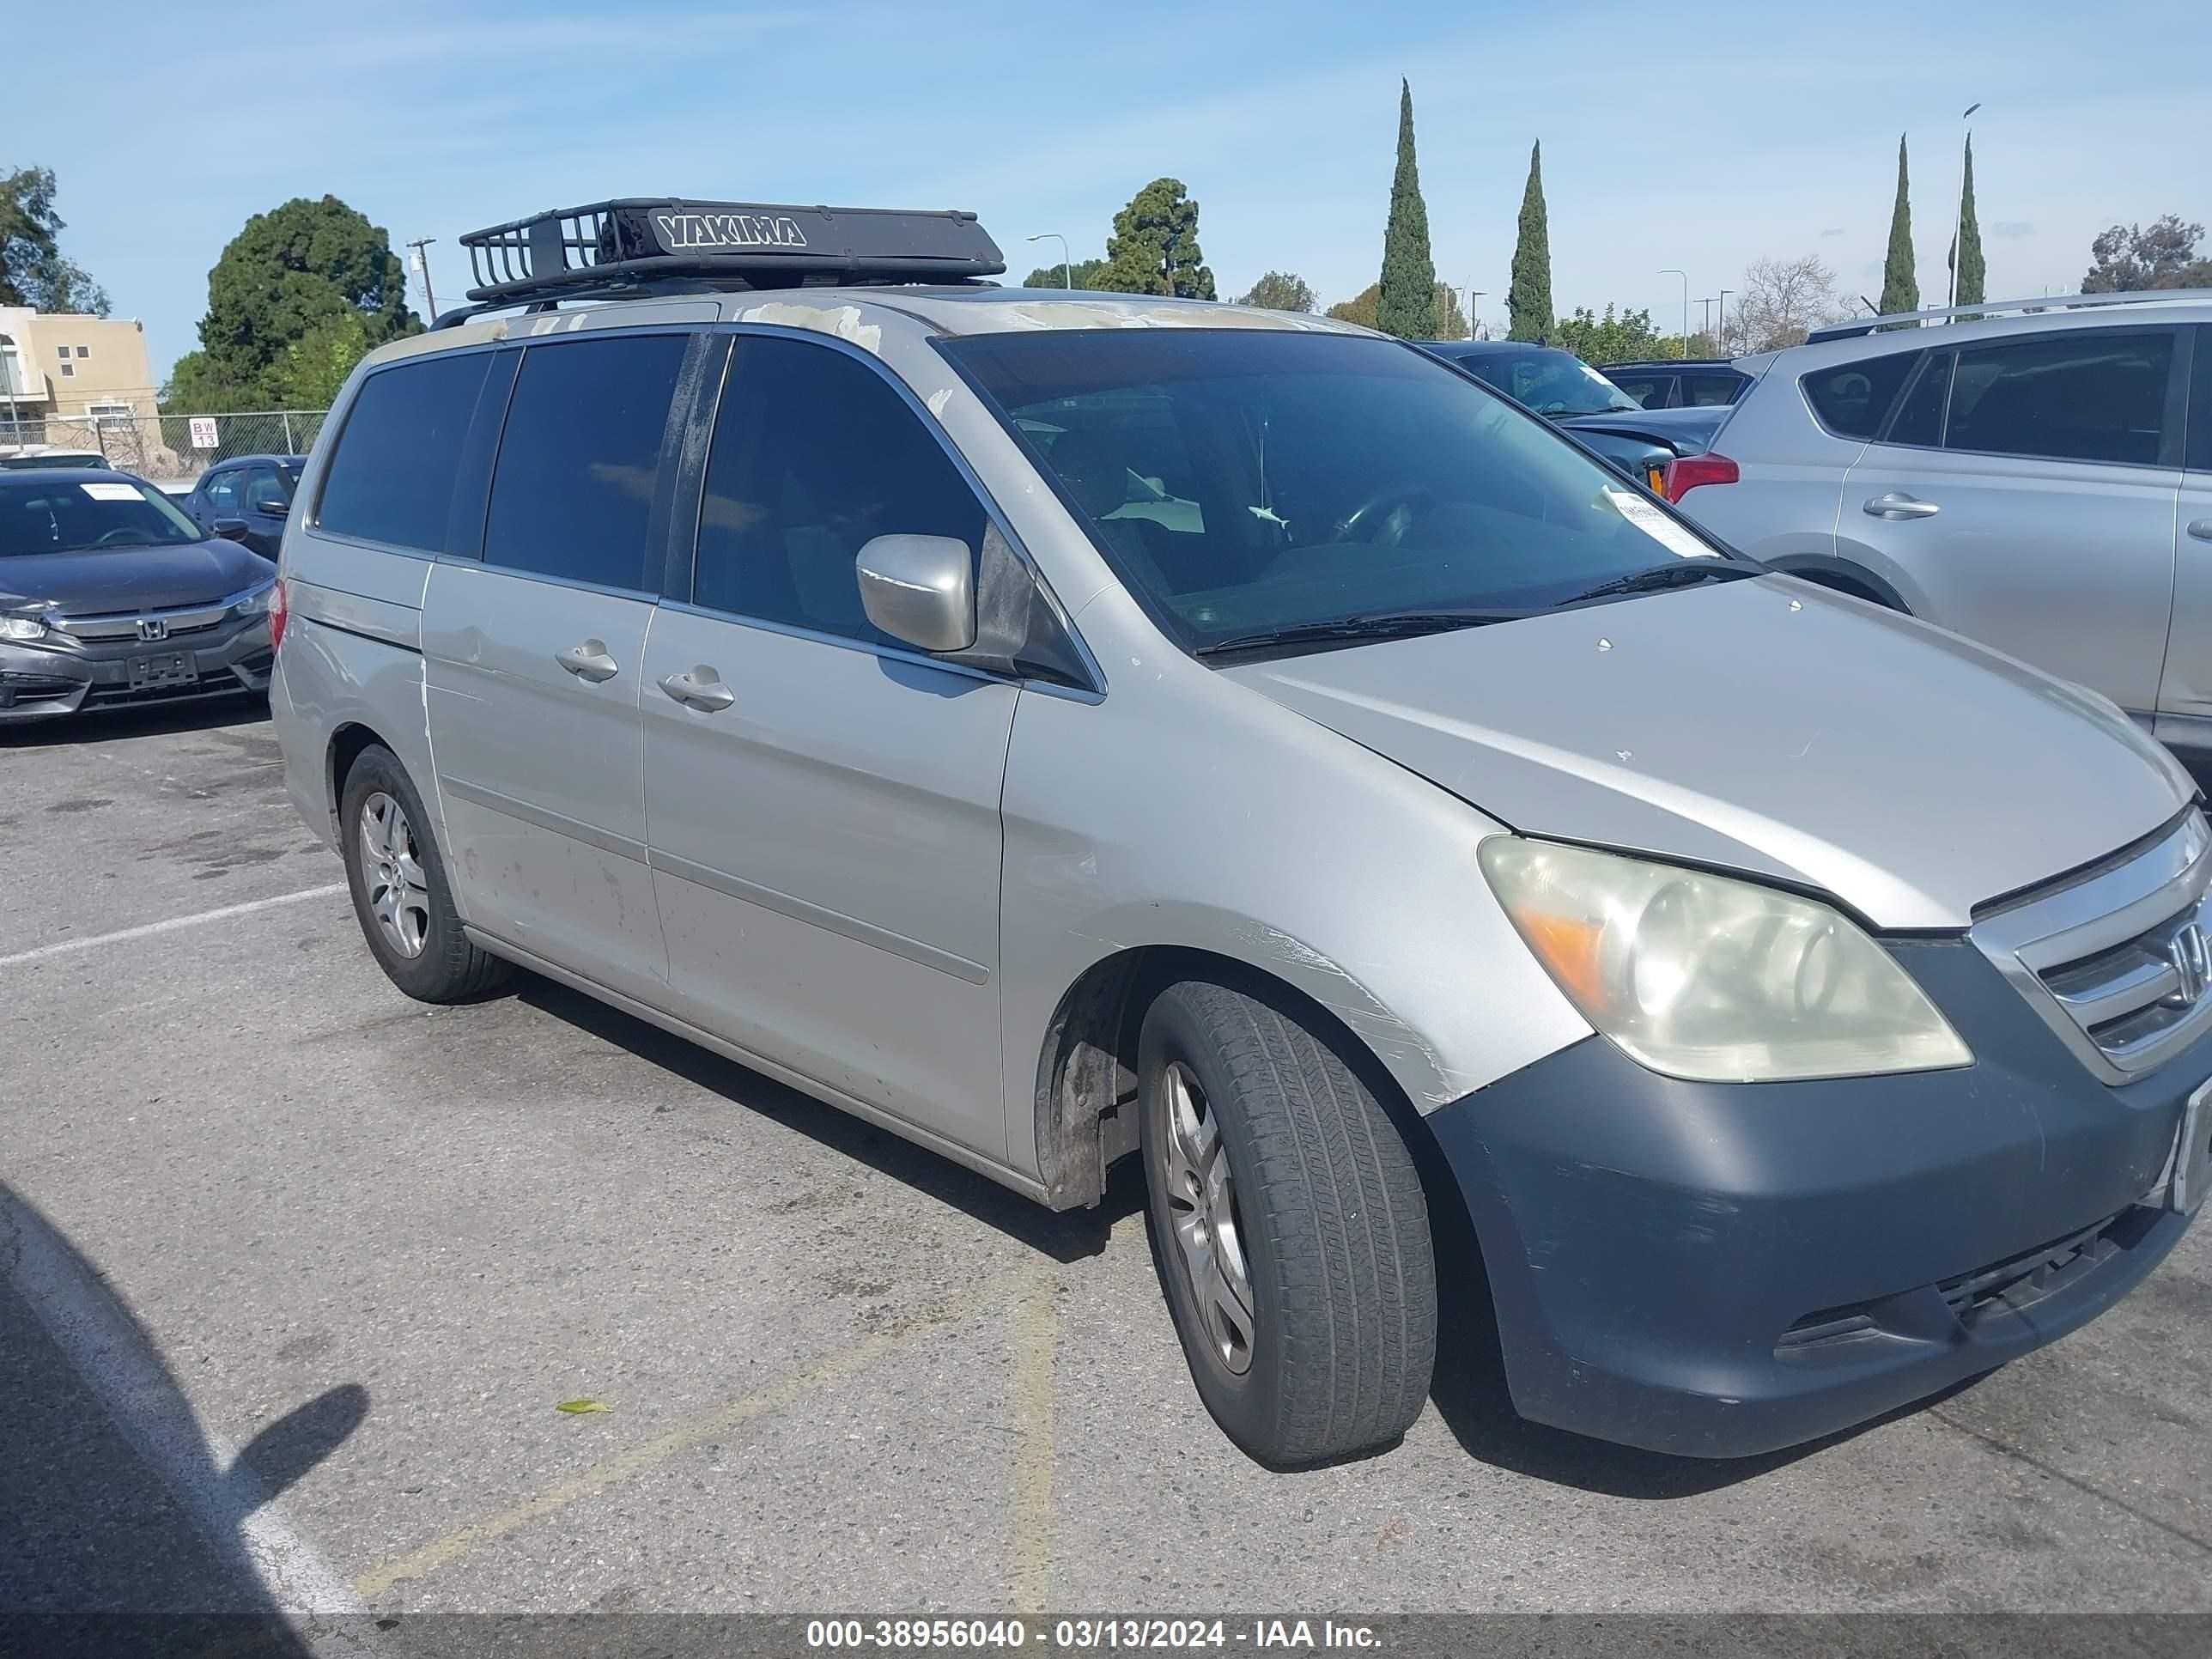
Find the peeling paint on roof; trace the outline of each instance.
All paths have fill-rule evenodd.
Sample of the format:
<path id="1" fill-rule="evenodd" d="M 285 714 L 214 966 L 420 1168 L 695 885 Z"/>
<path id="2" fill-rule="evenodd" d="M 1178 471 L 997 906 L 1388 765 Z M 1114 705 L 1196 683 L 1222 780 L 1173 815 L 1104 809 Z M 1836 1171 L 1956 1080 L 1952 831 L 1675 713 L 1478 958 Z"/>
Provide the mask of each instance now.
<path id="1" fill-rule="evenodd" d="M 507 338 L 512 319 L 498 318 L 424 332 L 388 343 L 370 354 L 368 361 L 379 363 L 433 351 L 441 351 Z"/>
<path id="2" fill-rule="evenodd" d="M 878 324 L 863 322 L 860 308 L 854 305 L 830 305 L 776 301 L 748 307 L 738 312 L 738 321 L 798 327 L 833 335 L 872 353 L 879 353 L 881 329 Z"/>

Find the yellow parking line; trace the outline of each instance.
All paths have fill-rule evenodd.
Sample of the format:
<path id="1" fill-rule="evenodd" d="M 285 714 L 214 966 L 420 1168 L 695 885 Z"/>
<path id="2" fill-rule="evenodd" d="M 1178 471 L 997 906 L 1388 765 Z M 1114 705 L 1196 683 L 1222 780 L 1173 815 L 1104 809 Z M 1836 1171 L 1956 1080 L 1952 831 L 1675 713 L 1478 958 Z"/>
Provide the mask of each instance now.
<path id="1" fill-rule="evenodd" d="M 477 1548 L 664 1462 L 679 1452 L 714 1439 L 751 1420 L 793 1404 L 817 1388 L 862 1370 L 908 1339 L 943 1328 L 1000 1304 L 1022 1282 L 1020 1274 L 999 1278 L 839 1351 L 808 1369 L 727 1403 L 611 1457 L 481 1521 L 474 1522 L 359 1576 L 353 1589 L 364 1601 L 380 1596 L 402 1580 L 417 1578 L 459 1559 Z"/>
<path id="2" fill-rule="evenodd" d="M 1012 1371 L 1009 1390 L 1016 1436 L 1012 1474 L 1012 1571 L 1009 1587 L 1012 1607 L 1025 1614 L 1040 1614 L 1049 1609 L 1056 1516 L 1054 1489 L 1056 1433 L 1055 1352 L 1059 1331 L 1054 1279 L 1048 1267 L 1040 1266 L 1014 1314 Z"/>

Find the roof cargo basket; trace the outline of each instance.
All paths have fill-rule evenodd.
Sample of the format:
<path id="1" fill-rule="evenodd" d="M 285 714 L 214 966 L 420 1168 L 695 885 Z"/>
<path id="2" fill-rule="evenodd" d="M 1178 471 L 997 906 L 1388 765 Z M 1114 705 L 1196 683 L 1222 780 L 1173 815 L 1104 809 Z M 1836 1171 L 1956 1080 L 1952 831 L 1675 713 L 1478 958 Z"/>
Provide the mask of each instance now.
<path id="1" fill-rule="evenodd" d="M 480 307 L 711 286 L 761 289 L 927 282 L 955 284 L 1003 273 L 1005 257 L 971 212 L 840 208 L 631 198 L 545 213 L 463 234 L 477 282 L 467 296 Z"/>

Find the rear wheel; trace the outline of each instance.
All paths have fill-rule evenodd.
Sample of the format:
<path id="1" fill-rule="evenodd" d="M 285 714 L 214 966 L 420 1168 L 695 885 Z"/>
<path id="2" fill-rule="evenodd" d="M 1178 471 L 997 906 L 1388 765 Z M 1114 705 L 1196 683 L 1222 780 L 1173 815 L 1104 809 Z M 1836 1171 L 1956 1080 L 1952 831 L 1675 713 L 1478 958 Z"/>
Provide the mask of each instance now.
<path id="1" fill-rule="evenodd" d="M 380 966 L 400 989 L 417 1000 L 441 1004 L 471 999 L 496 988 L 512 973 L 509 966 L 468 940 L 453 905 L 444 865 L 421 799 L 396 757 L 380 745 L 364 749 L 347 772 L 339 814 L 341 848 L 357 919 Z"/>
<path id="2" fill-rule="evenodd" d="M 1327 1461 L 1392 1443 L 1416 1418 L 1429 1389 L 1437 1337 L 1434 1264 L 1423 1189 L 1407 1146 L 1375 1095 L 1328 1042 L 1309 1028 L 1272 989 L 1189 980 L 1166 987 L 1146 1012 L 1139 1043 L 1140 1129 L 1156 1263 L 1199 1395 L 1225 1433 L 1255 1458 L 1285 1467 Z"/>

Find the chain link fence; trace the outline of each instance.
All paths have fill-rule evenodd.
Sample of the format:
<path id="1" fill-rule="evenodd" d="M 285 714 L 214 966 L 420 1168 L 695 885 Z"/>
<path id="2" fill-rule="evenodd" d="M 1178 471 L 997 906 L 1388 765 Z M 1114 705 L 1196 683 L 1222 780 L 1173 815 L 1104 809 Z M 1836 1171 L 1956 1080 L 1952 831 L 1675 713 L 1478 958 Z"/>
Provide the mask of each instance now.
<path id="1" fill-rule="evenodd" d="M 110 465 L 169 488 L 187 487 L 215 463 L 237 456 L 258 453 L 304 454 L 310 449 L 326 416 L 327 410 L 252 411 L 195 416 L 111 413 L 85 416 L 47 416 L 10 422 L 0 408 L 0 458 L 43 449 L 100 453 Z"/>

